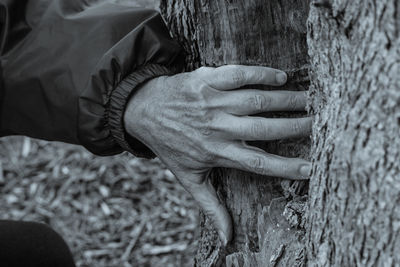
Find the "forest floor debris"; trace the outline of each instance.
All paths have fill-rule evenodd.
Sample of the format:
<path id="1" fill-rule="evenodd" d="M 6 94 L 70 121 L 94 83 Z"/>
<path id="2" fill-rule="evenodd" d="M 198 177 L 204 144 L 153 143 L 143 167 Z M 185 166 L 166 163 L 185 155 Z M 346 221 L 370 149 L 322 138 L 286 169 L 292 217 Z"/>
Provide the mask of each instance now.
<path id="1" fill-rule="evenodd" d="M 44 222 L 48 224 L 64 237 L 72 250 L 77 266 L 101 267 L 138 266 L 191 266 L 196 248 L 196 240 L 198 236 L 198 210 L 190 195 L 177 183 L 172 173 L 164 168 L 158 159 L 148 160 L 136 158 L 126 153 L 110 157 L 98 157 L 78 146 L 34 140 L 24 137 L 9 137 L 0 139 L 0 219 L 24 220 Z"/>

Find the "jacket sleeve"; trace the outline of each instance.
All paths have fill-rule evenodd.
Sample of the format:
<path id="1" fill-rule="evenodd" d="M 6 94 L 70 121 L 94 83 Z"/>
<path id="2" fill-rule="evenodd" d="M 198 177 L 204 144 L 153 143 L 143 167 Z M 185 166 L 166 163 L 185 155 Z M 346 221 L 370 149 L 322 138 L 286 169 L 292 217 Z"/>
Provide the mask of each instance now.
<path id="1" fill-rule="evenodd" d="M 171 39 L 168 31 L 160 15 L 156 11 L 118 5 L 108 1 L 78 0 L 0 0 L 0 83 L 0 136 L 13 135 L 25 135 L 36 138 L 59 141 L 82 145 L 92 152 L 99 155 L 111 155 L 127 150 L 138 156 L 150 157 L 155 156 L 144 144 L 126 134 L 123 124 L 123 114 L 128 100 L 133 94 L 138 85 L 149 79 L 163 75 L 169 75 L 182 69 L 182 52 L 178 44 Z"/>

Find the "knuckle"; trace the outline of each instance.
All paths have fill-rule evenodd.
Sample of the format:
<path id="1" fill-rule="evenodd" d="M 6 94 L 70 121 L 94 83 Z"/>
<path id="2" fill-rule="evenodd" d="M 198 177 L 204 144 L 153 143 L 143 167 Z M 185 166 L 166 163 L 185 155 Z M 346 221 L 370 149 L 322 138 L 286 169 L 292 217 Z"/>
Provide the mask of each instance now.
<path id="1" fill-rule="evenodd" d="M 266 125 L 265 125 L 260 121 L 255 121 L 251 126 L 250 132 L 252 136 L 262 139 L 261 138 L 266 135 L 267 129 Z"/>
<path id="2" fill-rule="evenodd" d="M 250 99 L 251 107 L 255 109 L 256 111 L 260 111 L 260 112 L 265 110 L 269 107 L 271 102 L 271 98 L 260 94 L 258 94 L 256 95 Z"/>
<path id="3" fill-rule="evenodd" d="M 293 123 L 292 121 L 291 128 L 293 132 L 293 133 L 297 134 L 301 133 L 303 128 L 302 125 L 299 120 L 295 120 Z"/>
<path id="4" fill-rule="evenodd" d="M 209 148 L 205 148 L 203 151 L 202 155 L 201 153 L 200 161 L 201 163 L 206 165 L 210 165 L 214 163 L 215 163 L 217 157 L 215 153 Z"/>
<path id="5" fill-rule="evenodd" d="M 233 76 L 231 77 L 234 84 L 234 85 L 239 86 L 240 86 L 245 83 L 246 75 L 244 71 L 240 68 L 238 67 L 234 67 L 234 68 L 231 75 Z"/>
<path id="6" fill-rule="evenodd" d="M 293 94 L 294 95 L 290 95 L 288 99 L 288 105 L 289 109 L 294 110 L 295 110 L 298 104 L 299 99 L 297 95 Z"/>
<path id="7" fill-rule="evenodd" d="M 203 97 L 203 99 L 209 94 L 210 88 L 206 83 L 206 82 L 203 81 L 199 83 L 197 87 L 197 91 L 196 89 L 198 95 L 202 97 Z"/>
<path id="8" fill-rule="evenodd" d="M 201 119 L 202 128 L 201 133 L 207 137 L 213 136 L 217 134 L 222 131 L 223 127 L 219 121 L 220 121 L 217 116 L 217 113 L 214 111 L 206 111 L 208 112 L 204 112 L 204 117 L 203 115 Z"/>
<path id="9" fill-rule="evenodd" d="M 203 126 L 200 131 L 201 134 L 205 136 L 211 136 L 212 134 L 212 130 L 211 123 L 209 121 L 205 121 L 207 122 L 204 122 Z"/>
<path id="10" fill-rule="evenodd" d="M 195 73 L 202 74 L 206 74 L 210 72 L 210 71 L 214 69 L 213 67 L 211 67 L 203 66 L 195 70 Z"/>
<path id="11" fill-rule="evenodd" d="M 265 173 L 266 171 L 266 163 L 264 159 L 259 156 L 253 156 L 255 157 L 251 157 L 247 160 L 247 164 L 249 168 L 257 173 Z"/>
<path id="12" fill-rule="evenodd" d="M 187 97 L 186 101 L 187 100 L 191 101 L 192 102 L 197 104 L 195 105 L 200 105 L 204 107 L 206 107 L 207 101 L 212 97 L 212 93 L 210 90 L 210 88 L 205 82 L 201 81 L 196 81 L 198 82 L 192 84 L 191 86 L 186 88 L 185 94 Z"/>
<path id="13" fill-rule="evenodd" d="M 266 74 L 266 73 L 264 69 L 260 68 L 257 68 L 253 70 L 253 75 L 255 80 L 262 80 L 264 76 L 265 78 Z"/>

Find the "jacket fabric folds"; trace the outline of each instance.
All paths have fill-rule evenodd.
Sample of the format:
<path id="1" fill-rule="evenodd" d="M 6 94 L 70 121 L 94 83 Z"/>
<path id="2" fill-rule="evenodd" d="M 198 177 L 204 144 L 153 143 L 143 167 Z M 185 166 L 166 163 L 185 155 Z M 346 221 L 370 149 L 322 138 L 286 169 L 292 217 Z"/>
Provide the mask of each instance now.
<path id="1" fill-rule="evenodd" d="M 126 133 L 123 124 L 123 116 L 126 104 L 139 84 L 158 76 L 171 74 L 181 70 L 182 64 L 182 51 L 178 44 L 170 38 L 168 30 L 157 11 L 124 6 L 105 1 L 93 0 L 0 0 L 0 136 L 13 135 L 23 135 L 47 140 L 58 141 L 82 145 L 92 152 L 99 155 L 111 155 L 127 150 L 138 156 L 150 157 L 154 155 L 146 146 Z"/>

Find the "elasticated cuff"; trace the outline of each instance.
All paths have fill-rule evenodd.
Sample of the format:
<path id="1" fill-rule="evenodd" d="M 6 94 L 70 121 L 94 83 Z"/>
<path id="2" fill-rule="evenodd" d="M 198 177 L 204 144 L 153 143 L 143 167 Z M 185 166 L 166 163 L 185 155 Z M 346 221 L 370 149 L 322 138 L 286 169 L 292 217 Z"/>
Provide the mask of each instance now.
<path id="1" fill-rule="evenodd" d="M 114 90 L 111 95 L 109 108 L 108 111 L 108 121 L 112 135 L 118 144 L 125 150 L 139 157 L 150 158 L 154 158 L 155 154 L 145 145 L 141 142 L 127 133 L 124 126 L 123 117 L 127 104 L 130 98 L 139 87 L 139 85 L 153 78 L 165 75 L 173 75 L 172 71 L 165 67 L 157 64 L 147 64 L 124 78 Z"/>

